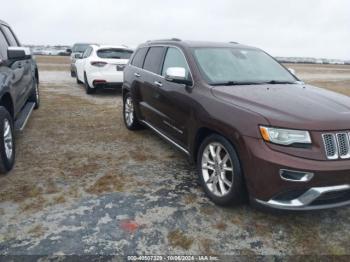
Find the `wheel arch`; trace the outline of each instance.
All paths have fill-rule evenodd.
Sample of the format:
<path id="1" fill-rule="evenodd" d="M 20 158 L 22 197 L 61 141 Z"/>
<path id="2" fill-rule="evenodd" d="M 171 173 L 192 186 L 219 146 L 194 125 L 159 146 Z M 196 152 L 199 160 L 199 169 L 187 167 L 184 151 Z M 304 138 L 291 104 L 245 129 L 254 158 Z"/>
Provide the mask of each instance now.
<path id="1" fill-rule="evenodd" d="M 10 114 L 13 120 L 14 118 L 14 106 L 12 98 L 10 94 L 10 93 L 6 92 L 8 93 L 3 94 L 3 95 L 0 100 L 0 105 L 6 108 L 6 109 Z"/>
<path id="2" fill-rule="evenodd" d="M 126 94 L 130 93 L 131 91 L 129 87 L 128 87 L 124 84 L 123 83 L 122 90 L 122 95 L 123 101 L 124 101 Z"/>
<path id="3" fill-rule="evenodd" d="M 39 74 L 37 66 L 35 69 L 35 78 L 37 82 L 38 85 L 39 83 Z"/>
<path id="4" fill-rule="evenodd" d="M 240 164 L 242 175 L 243 182 L 245 193 L 249 194 L 249 183 L 247 183 L 246 172 L 245 173 L 246 168 L 245 164 L 246 160 L 244 156 L 243 157 L 244 150 L 248 150 L 244 142 L 242 136 L 238 132 L 231 129 L 233 135 L 225 135 L 225 132 L 212 128 L 205 126 L 203 126 L 199 128 L 198 127 L 192 147 L 191 159 L 197 166 L 197 160 L 200 147 L 203 141 L 209 136 L 214 134 L 219 135 L 223 137 L 228 140 L 233 147 L 237 154 L 238 160 Z"/>
<path id="5" fill-rule="evenodd" d="M 191 148 L 191 153 L 192 159 L 195 163 L 197 162 L 198 152 L 201 145 L 205 138 L 213 134 L 216 134 L 221 136 L 228 140 L 232 145 L 236 151 L 239 157 L 241 150 L 240 136 L 241 137 L 238 133 L 234 132 L 231 133 L 234 135 L 226 135 L 225 132 L 206 126 L 199 127 L 196 132 L 194 138 Z"/>

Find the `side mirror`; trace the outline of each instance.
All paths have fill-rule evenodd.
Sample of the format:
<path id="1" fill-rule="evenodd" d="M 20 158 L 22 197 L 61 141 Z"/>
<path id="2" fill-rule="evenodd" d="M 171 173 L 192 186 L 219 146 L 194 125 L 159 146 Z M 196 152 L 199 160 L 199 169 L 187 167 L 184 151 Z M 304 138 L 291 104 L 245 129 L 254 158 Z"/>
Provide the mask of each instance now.
<path id="1" fill-rule="evenodd" d="M 24 47 L 8 47 L 7 51 L 7 55 L 9 60 L 19 60 L 30 59 L 32 55 L 31 52 L 30 48 Z"/>
<path id="2" fill-rule="evenodd" d="M 168 81 L 170 81 L 176 83 L 189 85 L 192 83 L 191 80 L 188 79 L 186 75 L 186 69 L 181 67 L 169 67 L 166 71 L 165 79 Z"/>
<path id="3" fill-rule="evenodd" d="M 82 54 L 78 53 L 74 55 L 74 58 L 77 59 L 82 59 Z"/>
<path id="4" fill-rule="evenodd" d="M 296 75 L 296 71 L 294 69 L 290 68 L 288 68 L 288 71 L 294 75 L 295 77 Z"/>
<path id="5" fill-rule="evenodd" d="M 66 52 L 69 54 L 73 53 L 71 52 L 73 51 L 69 48 L 65 50 L 67 51 Z"/>

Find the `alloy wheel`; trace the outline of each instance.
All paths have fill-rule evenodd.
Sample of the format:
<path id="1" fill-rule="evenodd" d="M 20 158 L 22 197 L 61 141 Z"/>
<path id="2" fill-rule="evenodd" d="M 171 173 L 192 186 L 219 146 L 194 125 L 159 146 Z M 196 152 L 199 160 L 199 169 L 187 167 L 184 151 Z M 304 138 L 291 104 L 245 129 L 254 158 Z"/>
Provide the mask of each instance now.
<path id="1" fill-rule="evenodd" d="M 134 121 L 134 108 L 132 99 L 129 95 L 126 99 L 125 104 L 125 110 L 124 115 L 125 113 L 125 119 L 128 126 L 132 126 Z"/>
<path id="2" fill-rule="evenodd" d="M 39 101 L 39 91 L 38 84 L 35 80 L 35 87 L 36 97 L 36 101 Z"/>
<path id="3" fill-rule="evenodd" d="M 6 156 L 9 160 L 10 159 L 12 158 L 13 148 L 13 141 L 12 130 L 11 125 L 8 119 L 5 118 L 4 123 L 4 143 Z"/>
<path id="4" fill-rule="evenodd" d="M 228 194 L 233 185 L 234 181 L 234 172 L 233 163 L 229 154 L 225 148 L 222 144 L 217 142 L 212 143 L 208 144 L 203 152 L 202 159 L 202 175 L 205 183 L 207 187 L 215 196 L 222 197 Z"/>

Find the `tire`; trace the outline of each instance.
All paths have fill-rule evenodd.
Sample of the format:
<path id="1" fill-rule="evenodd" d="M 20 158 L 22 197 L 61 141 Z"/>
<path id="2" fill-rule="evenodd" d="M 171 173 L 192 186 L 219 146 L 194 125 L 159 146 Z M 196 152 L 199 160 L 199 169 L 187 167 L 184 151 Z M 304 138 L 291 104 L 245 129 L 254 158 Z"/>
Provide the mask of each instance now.
<path id="1" fill-rule="evenodd" d="M 79 79 L 78 74 L 76 74 L 76 80 L 77 84 L 82 84 L 82 83 Z"/>
<path id="2" fill-rule="evenodd" d="M 40 97 L 39 84 L 37 79 L 35 79 L 35 86 L 33 91 L 28 100 L 30 102 L 34 102 L 35 104 L 35 105 L 34 109 L 38 109 L 40 106 Z"/>
<path id="3" fill-rule="evenodd" d="M 86 93 L 87 94 L 91 94 L 95 93 L 96 89 L 95 88 L 91 88 L 88 82 L 87 77 L 85 72 L 84 74 L 84 85 Z"/>
<path id="4" fill-rule="evenodd" d="M 130 130 L 136 130 L 143 129 L 143 127 L 138 120 L 134 110 L 134 103 L 132 97 L 130 93 L 128 93 L 124 96 L 123 103 L 123 117 L 125 126 Z"/>
<path id="5" fill-rule="evenodd" d="M 76 77 L 76 72 L 72 70 L 71 71 L 71 77 L 74 77 L 72 78 Z"/>
<path id="6" fill-rule="evenodd" d="M 15 144 L 14 133 L 13 120 L 11 116 L 7 110 L 2 106 L 0 106 L 0 173 L 4 174 L 8 172 L 13 168 L 15 161 Z"/>
<path id="7" fill-rule="evenodd" d="M 197 160 L 197 171 L 199 175 L 200 182 L 207 196 L 216 204 L 221 206 L 238 205 L 245 199 L 245 186 L 239 159 L 236 151 L 230 142 L 222 136 L 215 134 L 213 134 L 204 139 L 199 149 Z M 215 175 L 220 172 L 220 177 Z M 216 154 L 221 157 L 216 158 Z M 220 146 L 221 150 L 217 151 Z"/>

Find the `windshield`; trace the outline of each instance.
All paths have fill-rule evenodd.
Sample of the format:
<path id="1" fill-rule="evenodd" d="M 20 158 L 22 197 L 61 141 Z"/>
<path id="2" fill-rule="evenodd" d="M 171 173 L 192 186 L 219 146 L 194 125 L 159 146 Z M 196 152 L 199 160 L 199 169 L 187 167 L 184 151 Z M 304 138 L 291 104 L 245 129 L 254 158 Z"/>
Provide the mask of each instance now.
<path id="1" fill-rule="evenodd" d="M 194 56 L 201 73 L 210 85 L 231 84 L 251 84 L 274 83 L 294 83 L 298 80 L 277 62 L 263 51 L 251 49 L 246 49 L 228 48 L 193 48 Z"/>
<path id="2" fill-rule="evenodd" d="M 91 45 L 88 44 L 77 44 L 73 46 L 72 51 L 73 52 L 78 53 L 76 52 L 83 53 L 84 53 L 86 49 Z"/>
<path id="3" fill-rule="evenodd" d="M 129 59 L 133 52 L 134 51 L 123 49 L 100 49 L 102 50 L 98 50 L 97 53 L 98 57 L 102 58 L 117 59 Z"/>

